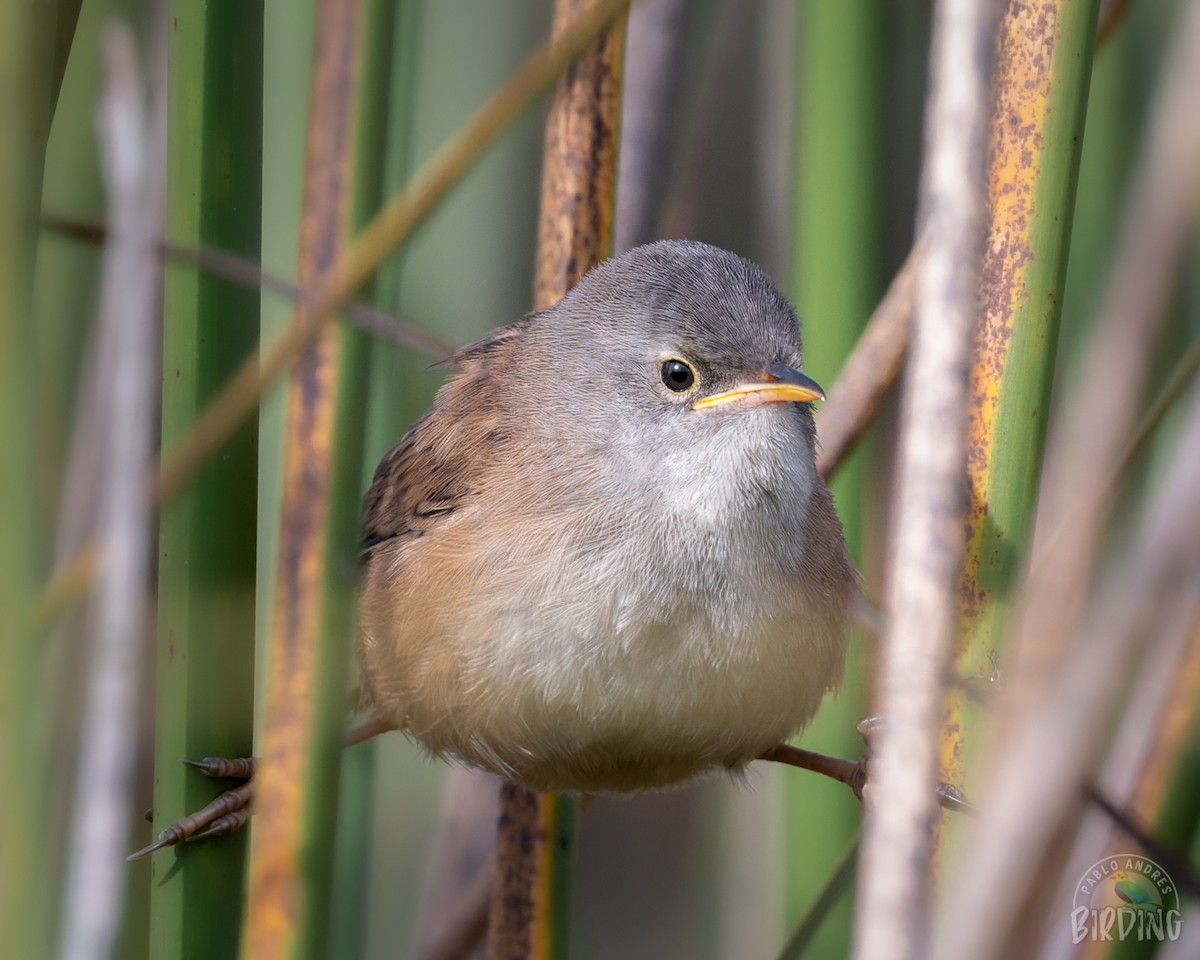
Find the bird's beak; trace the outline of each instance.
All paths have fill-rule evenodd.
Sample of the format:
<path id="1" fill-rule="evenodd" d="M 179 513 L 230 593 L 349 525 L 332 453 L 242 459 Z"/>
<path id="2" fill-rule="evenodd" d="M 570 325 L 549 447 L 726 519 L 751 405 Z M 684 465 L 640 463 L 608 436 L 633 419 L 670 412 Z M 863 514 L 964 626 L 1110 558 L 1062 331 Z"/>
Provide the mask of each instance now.
<path id="1" fill-rule="evenodd" d="M 776 362 L 768 367 L 761 380 L 740 384 L 730 390 L 700 398 L 693 405 L 693 409 L 702 409 L 736 401 L 752 398 L 758 402 L 808 402 L 825 399 L 825 393 L 819 384 L 796 369 Z"/>

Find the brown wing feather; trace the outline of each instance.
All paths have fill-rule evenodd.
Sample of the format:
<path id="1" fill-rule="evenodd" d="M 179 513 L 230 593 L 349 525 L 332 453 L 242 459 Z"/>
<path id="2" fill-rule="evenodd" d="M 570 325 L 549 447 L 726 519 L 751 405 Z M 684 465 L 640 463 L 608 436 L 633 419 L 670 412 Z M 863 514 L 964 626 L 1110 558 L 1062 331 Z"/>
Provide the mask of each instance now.
<path id="1" fill-rule="evenodd" d="M 421 536 L 436 527 L 439 519 L 451 514 L 476 492 L 479 475 L 494 458 L 496 446 L 503 440 L 501 421 L 504 411 L 496 400 L 493 382 L 496 374 L 510 363 L 512 343 L 531 318 L 527 317 L 461 350 L 447 361 L 458 370 L 441 389 L 434 405 L 381 460 L 364 502 L 362 544 L 364 554 L 390 539 Z"/>

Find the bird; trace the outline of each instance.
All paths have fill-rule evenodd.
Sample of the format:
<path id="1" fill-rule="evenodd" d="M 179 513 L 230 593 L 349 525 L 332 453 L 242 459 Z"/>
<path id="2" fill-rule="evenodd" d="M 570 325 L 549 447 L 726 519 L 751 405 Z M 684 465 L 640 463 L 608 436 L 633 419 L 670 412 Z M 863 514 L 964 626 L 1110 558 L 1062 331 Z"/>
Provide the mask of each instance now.
<path id="1" fill-rule="evenodd" d="M 860 585 L 829 490 L 817 472 L 813 401 L 824 399 L 823 389 L 804 373 L 799 324 L 791 304 L 757 265 L 731 252 L 695 241 L 665 240 L 634 248 L 595 267 L 554 307 L 529 314 L 456 352 L 432 406 L 381 460 L 364 500 L 357 612 L 358 703 L 367 718 L 348 733 L 347 744 L 397 728 L 439 758 L 480 768 L 534 791 L 625 794 L 669 788 L 718 771 L 741 777 L 754 759 L 783 759 L 787 741 L 811 720 L 826 693 L 840 685 Z M 247 820 L 253 783 L 246 783 L 170 826 L 130 860 L 175 843 L 232 832 Z M 253 758 L 189 761 L 210 776 L 250 778 Z M 851 771 L 832 774 L 851 783 L 862 766 L 836 760 Z"/>
<path id="2" fill-rule="evenodd" d="M 662 241 L 633 249 L 592 269 L 555 307 L 528 315 L 458 352 L 432 407 L 382 460 L 365 499 L 357 656 L 362 707 L 407 733 L 435 756 L 479 767 L 533 790 L 627 793 L 685 783 L 710 770 L 737 772 L 809 723 L 825 694 L 841 682 L 858 584 L 830 493 L 816 471 L 812 402 L 825 394 L 805 373 L 795 310 L 759 267 L 734 253 L 694 241 Z"/>
<path id="3" fill-rule="evenodd" d="M 1135 907 L 1158 907 L 1159 905 L 1152 894 L 1128 873 L 1124 871 L 1116 871 L 1110 876 L 1114 883 L 1114 891 L 1121 901 Z"/>

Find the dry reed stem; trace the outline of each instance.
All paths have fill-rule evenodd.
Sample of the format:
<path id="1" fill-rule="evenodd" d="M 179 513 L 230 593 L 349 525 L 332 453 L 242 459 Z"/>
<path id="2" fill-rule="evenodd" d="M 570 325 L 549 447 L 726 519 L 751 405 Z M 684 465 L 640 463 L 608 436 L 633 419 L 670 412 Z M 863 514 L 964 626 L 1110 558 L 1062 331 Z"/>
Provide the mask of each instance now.
<path id="1" fill-rule="evenodd" d="M 1120 558 L 1114 593 L 1101 601 L 1102 614 L 1088 617 L 1089 632 L 1080 629 L 1108 514 L 1118 485 L 1110 480 L 1123 464 L 1154 346 L 1162 330 L 1176 265 L 1191 221 L 1191 205 L 1182 198 L 1194 197 L 1200 165 L 1200 124 L 1194 110 L 1195 91 L 1200 88 L 1200 3 L 1187 11 L 1155 105 L 1131 194 L 1112 279 L 1082 365 L 1082 384 L 1052 423 L 1034 536 L 1031 571 L 1019 597 L 1013 626 L 1014 664 L 990 741 L 979 831 L 969 839 L 960 863 L 967 865 L 941 916 L 936 956 L 1000 956 L 1027 932 L 1013 926 L 1030 893 L 1024 869 L 1070 841 L 1084 777 L 1090 772 L 1111 704 L 1122 689 L 1134 636 L 1162 638 L 1172 634 L 1183 614 L 1160 593 L 1171 574 L 1145 544 L 1137 555 L 1146 568 L 1138 570 L 1128 549 Z M 968 930 L 961 913 L 981 905 Z M 1037 918 L 1020 913 L 1036 929 Z"/>
<path id="2" fill-rule="evenodd" d="M 854 934 L 855 957 L 922 957 L 928 942 L 934 825 L 938 812 L 935 790 L 943 687 L 955 636 L 956 591 L 965 540 L 963 527 L 967 377 L 970 330 L 976 314 L 979 269 L 985 223 L 984 171 L 990 102 L 990 67 L 995 25 L 994 3 L 944 0 L 936 7 L 920 214 L 925 246 L 915 276 L 915 313 L 909 383 L 904 397 L 895 528 L 888 607 L 890 622 L 882 650 L 879 702 L 886 719 L 873 761 Z"/>
<path id="3" fill-rule="evenodd" d="M 1124 467 L 1154 345 L 1161 335 L 1176 267 L 1188 231 L 1200 163 L 1200 123 L 1194 111 L 1195 90 L 1200 89 L 1200 4 L 1193 3 L 1185 15 L 1154 109 L 1134 182 L 1109 288 L 1084 357 L 1081 387 L 1052 423 L 1033 546 L 1032 571 L 1019 598 L 1013 636 L 1016 654 L 1011 686 L 1001 703 L 1003 719 L 995 727 L 983 796 L 984 819 L 960 861 L 970 865 L 946 907 L 939 946 L 947 957 L 978 949 L 986 956 L 999 955 L 1014 933 L 1013 922 L 1028 890 L 1020 865 L 1042 861 L 1049 849 L 1073 829 L 1083 779 L 1091 770 L 1110 705 L 1121 690 L 1135 635 L 1167 641 L 1186 614 L 1174 609 L 1166 596 L 1132 596 L 1123 609 L 1107 596 L 1089 637 L 1079 630 L 1107 517 L 1119 485 L 1111 480 Z M 1162 590 L 1124 551 L 1114 584 Z M 951 913 L 988 900 L 976 929 L 968 930 Z M 1144 564 L 1158 564 L 1148 549 L 1140 556 Z M 1172 571 L 1154 567 L 1163 583 Z"/>
<path id="4" fill-rule="evenodd" d="M 1163 638 L 1133 665 L 1137 674 L 1119 721 L 1119 725 L 1101 769 L 1095 778 L 1094 790 L 1144 825 L 1152 822 L 1171 779 L 1169 775 L 1186 740 L 1200 690 L 1200 620 L 1193 610 L 1191 628 Z M 1035 882 L 1041 889 L 1040 926 L 1062 923 L 1076 887 L 1087 869 L 1101 859 L 1126 850 L 1132 842 L 1107 812 L 1094 804 L 1088 806 L 1077 828 L 1071 853 L 1060 860 L 1061 870 L 1049 871 Z M 1044 952 L 1046 959 L 1068 960 L 1082 949 L 1089 956 L 1098 956 L 1099 942 L 1078 948 L 1062 936 L 1049 939 Z M 1145 850 L 1145 854 L 1158 859 L 1157 851 Z M 1183 880 L 1167 867 L 1178 884 Z"/>
<path id="5" fill-rule="evenodd" d="M 1005 956 L 1009 938 L 1017 929 L 1028 864 L 1039 860 L 1079 801 L 1081 790 L 1108 729 L 1105 721 L 1136 657 L 1149 655 L 1149 644 L 1167 643 L 1191 627 L 1200 597 L 1200 502 L 1194 492 L 1200 488 L 1200 391 L 1196 391 L 1174 458 L 1140 520 L 1131 544 L 1122 549 L 1113 570 L 1097 592 L 1097 603 L 1036 701 L 1029 702 L 1022 714 L 1009 719 L 1014 728 L 989 766 L 981 796 L 986 798 L 976 832 L 969 837 L 960 862 L 966 864 L 941 913 L 934 958 L 970 957 L 980 960 Z"/>
<path id="6" fill-rule="evenodd" d="M 296 303 L 300 294 L 295 282 L 262 267 L 256 260 L 209 245 L 194 246 L 159 237 L 154 240 L 158 252 L 164 260 L 177 264 L 192 266 L 201 271 L 246 288 L 263 290 Z M 366 301 L 350 301 L 341 308 L 340 314 L 350 324 L 377 338 L 388 340 L 422 353 L 437 361 L 452 355 L 459 345 L 409 319 L 393 316 Z M 102 224 L 60 215 L 43 213 L 39 224 L 44 228 L 82 242 L 104 243 L 108 232 Z"/>
<path id="7" fill-rule="evenodd" d="M 538 238 L 534 279 L 534 308 L 543 310 L 558 302 L 587 271 L 609 255 L 612 250 L 616 168 L 625 18 L 618 18 L 569 64 L 558 85 L 546 121 Z M 571 905 L 565 901 L 573 842 L 563 842 L 561 819 L 570 816 L 574 798 L 536 794 L 508 783 L 502 788 L 494 888 L 487 940 L 488 960 L 566 956 L 567 945 L 562 941 Z M 582 17 L 603 7 L 594 0 L 555 0 L 552 38 L 559 41 Z"/>
<path id="8" fill-rule="evenodd" d="M 99 352 L 112 361 L 91 381 L 104 402 L 92 424 L 100 435 L 103 454 L 98 473 L 90 473 L 96 529 L 103 565 L 90 616 L 91 636 L 71 819 L 60 956 L 74 960 L 102 960 L 114 950 L 122 912 L 125 874 L 122 853 L 127 846 L 134 768 L 137 753 L 140 674 L 150 560 L 150 506 L 144 481 L 153 459 L 151 438 L 155 417 L 155 299 L 159 280 L 151 238 L 161 230 L 163 199 L 160 158 L 165 152 L 165 114 L 159 110 L 151 127 L 145 114 L 145 88 L 131 29 L 114 22 L 103 35 L 104 86 L 99 111 L 100 150 L 109 209 L 110 241 L 105 250 L 99 317 Z"/>
<path id="9" fill-rule="evenodd" d="M 1031 570 L 1017 603 L 1013 711 L 1021 712 L 1025 698 L 1036 696 L 1035 686 L 1052 675 L 1079 623 L 1115 489 L 1099 481 L 1120 461 L 1133 429 L 1147 381 L 1150 360 L 1164 329 L 1176 270 L 1194 219 L 1195 204 L 1200 192 L 1200 117 L 1194 100 L 1200 87 L 1200 3 L 1194 2 L 1181 15 L 1180 27 L 1154 107 L 1131 191 L 1111 279 L 1083 359 L 1080 385 L 1052 422 L 1034 532 Z"/>
<path id="10" fill-rule="evenodd" d="M 864 329 L 828 394 L 828 400 L 821 408 L 817 417 L 819 444 L 817 467 L 822 478 L 828 480 L 851 452 L 871 424 L 884 398 L 899 375 L 911 336 L 915 276 L 921 254 L 919 242 L 910 252 Z"/>
<path id="11" fill-rule="evenodd" d="M 265 698 L 254 797 L 257 820 L 251 839 L 242 957 L 260 960 L 303 955 L 305 938 L 323 927 L 312 918 L 324 907 L 312 895 L 312 859 L 318 855 L 310 828 L 321 759 L 320 671 L 329 665 L 321 654 L 321 638 L 328 612 L 326 559 L 331 528 L 330 496 L 334 488 L 334 444 L 339 396 L 343 343 L 337 328 L 324 324 L 306 343 L 290 372 L 287 387 L 278 548 L 266 660 Z M 297 272 L 301 302 L 325 286 L 338 261 L 347 226 L 353 173 L 354 117 L 361 58 L 360 0 L 322 0 L 317 4 Z"/>

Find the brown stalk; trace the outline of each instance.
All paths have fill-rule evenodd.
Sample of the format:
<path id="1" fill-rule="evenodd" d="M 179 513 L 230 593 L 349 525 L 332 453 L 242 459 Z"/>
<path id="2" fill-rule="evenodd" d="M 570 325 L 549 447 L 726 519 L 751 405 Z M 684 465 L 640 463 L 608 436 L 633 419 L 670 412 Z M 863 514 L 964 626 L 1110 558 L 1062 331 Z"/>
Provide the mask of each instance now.
<path id="1" fill-rule="evenodd" d="M 827 481 L 854 448 L 871 424 L 884 398 L 899 375 L 911 335 L 915 275 L 920 261 L 922 246 L 919 241 L 910 252 L 866 326 L 828 394 L 828 402 L 823 405 L 817 417 L 818 434 L 820 445 L 817 460 L 818 473 Z"/>
<path id="2" fill-rule="evenodd" d="M 1140 777 L 1129 799 L 1129 812 L 1141 822 L 1152 823 L 1162 809 L 1171 780 L 1171 772 L 1176 768 L 1181 750 L 1185 747 L 1200 705 L 1200 616 L 1193 625 L 1188 645 L 1162 693 L 1158 721 L 1148 739 L 1150 745 L 1144 760 Z"/>
<path id="3" fill-rule="evenodd" d="M 1130 5 L 1130 0 L 1100 0 L 1100 8 L 1098 14 L 1096 36 L 1096 42 L 1098 46 L 1104 42 L 1121 23 Z"/>
<path id="4" fill-rule="evenodd" d="M 320 638 L 326 596 L 324 563 L 330 531 L 330 499 L 341 340 L 338 328 L 325 324 L 296 344 L 302 350 L 288 378 L 278 557 L 268 649 L 265 705 L 254 800 L 258 816 L 251 842 L 242 956 L 258 959 L 296 956 L 303 938 L 319 927 L 311 913 L 322 908 L 309 895 L 312 851 L 306 841 L 306 825 L 317 802 L 312 793 L 322 734 L 317 697 Z M 297 277 L 302 303 L 327 286 L 347 230 L 354 138 L 354 110 L 360 54 L 359 0 L 322 0 L 317 6 Z"/>
<path id="5" fill-rule="evenodd" d="M 625 28 L 624 18 L 617 21 L 568 67 L 557 88 L 546 122 L 540 220 L 534 283 L 534 308 L 543 309 L 559 301 L 591 267 L 609 255 L 612 246 L 618 122 L 620 114 L 620 84 Z M 514 785 L 503 788 L 497 843 L 497 867 L 486 951 L 489 960 L 513 960 L 557 954 L 566 947 L 554 944 L 549 912 L 568 910 L 570 905 L 553 901 L 563 890 L 549 881 L 550 857 L 567 857 L 567 852 L 550 848 L 547 843 L 563 798 L 534 794 Z M 555 0 L 552 37 L 559 38 L 590 4 L 588 0 Z"/>
<path id="6" fill-rule="evenodd" d="M 559 301 L 590 268 L 609 255 L 612 246 L 621 74 L 625 29 L 624 20 L 619 20 L 604 33 L 568 67 L 557 88 L 546 122 L 537 257 L 534 282 L 534 309 L 546 309 Z M 552 38 L 558 40 L 577 16 L 591 5 L 593 0 L 555 0 Z"/>

